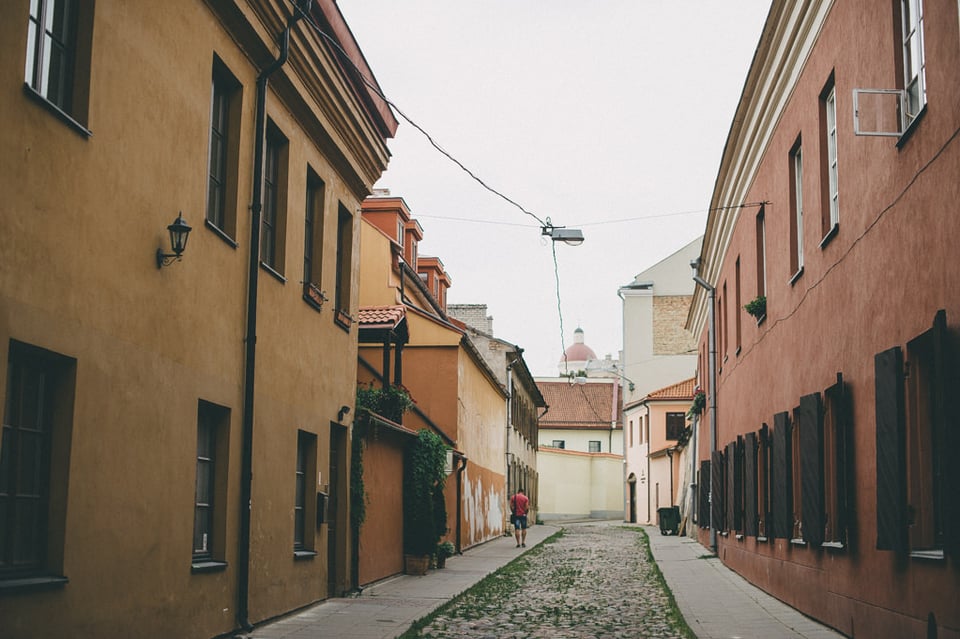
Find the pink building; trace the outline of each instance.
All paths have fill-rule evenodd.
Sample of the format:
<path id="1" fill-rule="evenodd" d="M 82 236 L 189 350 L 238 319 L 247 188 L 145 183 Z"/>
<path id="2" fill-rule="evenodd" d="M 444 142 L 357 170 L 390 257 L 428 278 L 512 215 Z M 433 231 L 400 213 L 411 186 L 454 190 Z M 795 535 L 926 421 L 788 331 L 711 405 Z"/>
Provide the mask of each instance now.
<path id="1" fill-rule="evenodd" d="M 960 497 L 957 456 L 960 451 L 960 425 L 951 392 L 958 387 L 956 354 L 960 335 L 960 271 L 951 268 L 960 231 L 960 26 L 957 0 L 816 1 L 797 3 L 777 0 L 772 4 L 723 153 L 698 268 L 699 282 L 687 324 L 700 336 L 698 384 L 709 393 L 698 439 L 698 519 L 701 543 L 715 545 L 724 563 L 776 597 L 848 635 L 860 637 L 960 637 Z"/>

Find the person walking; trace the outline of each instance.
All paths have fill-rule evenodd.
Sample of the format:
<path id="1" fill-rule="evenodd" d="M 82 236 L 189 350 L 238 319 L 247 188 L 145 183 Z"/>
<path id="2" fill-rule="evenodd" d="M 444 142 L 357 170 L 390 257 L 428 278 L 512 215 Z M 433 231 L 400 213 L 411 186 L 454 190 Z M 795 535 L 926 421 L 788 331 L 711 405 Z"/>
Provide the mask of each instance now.
<path id="1" fill-rule="evenodd" d="M 526 546 L 525 542 L 528 524 L 527 517 L 529 500 L 524 493 L 524 489 L 520 487 L 510 501 L 511 512 L 514 516 L 515 535 L 517 543 L 517 547 Z"/>

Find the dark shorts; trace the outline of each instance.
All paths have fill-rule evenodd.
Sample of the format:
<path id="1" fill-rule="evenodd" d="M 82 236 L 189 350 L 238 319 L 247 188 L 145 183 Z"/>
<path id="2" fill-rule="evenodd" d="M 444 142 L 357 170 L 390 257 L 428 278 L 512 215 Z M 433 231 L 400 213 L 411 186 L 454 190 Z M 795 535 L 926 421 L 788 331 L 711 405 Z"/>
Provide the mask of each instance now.
<path id="1" fill-rule="evenodd" d="M 515 527 L 519 529 L 528 529 L 527 515 L 515 515 Z"/>

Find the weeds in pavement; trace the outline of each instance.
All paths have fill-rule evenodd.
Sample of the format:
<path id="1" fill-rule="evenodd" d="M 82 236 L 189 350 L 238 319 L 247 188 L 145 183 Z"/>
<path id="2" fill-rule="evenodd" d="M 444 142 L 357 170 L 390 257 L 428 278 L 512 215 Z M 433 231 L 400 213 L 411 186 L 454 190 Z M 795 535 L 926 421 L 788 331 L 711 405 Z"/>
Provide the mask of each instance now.
<path id="1" fill-rule="evenodd" d="M 537 557 L 547 545 L 553 543 L 563 535 L 562 529 L 532 549 L 489 575 L 473 586 L 414 623 L 408 631 L 401 635 L 399 639 L 415 639 L 422 637 L 421 630 L 428 625 L 436 618 L 456 607 L 458 616 L 466 619 L 479 618 L 499 608 L 499 603 L 517 592 L 521 587 L 523 582 L 522 577 L 528 568 L 531 560 Z"/>
<path id="2" fill-rule="evenodd" d="M 668 586 L 653 556 L 649 542 L 649 538 L 646 532 L 643 528 L 631 526 L 623 526 L 622 528 L 637 532 L 639 539 L 638 544 L 643 550 L 651 567 L 651 572 L 654 578 L 660 585 L 667 597 L 669 604 L 668 617 L 675 626 L 681 633 L 685 639 L 697 639 L 696 636 L 685 620 L 678 607 L 672 592 Z"/>

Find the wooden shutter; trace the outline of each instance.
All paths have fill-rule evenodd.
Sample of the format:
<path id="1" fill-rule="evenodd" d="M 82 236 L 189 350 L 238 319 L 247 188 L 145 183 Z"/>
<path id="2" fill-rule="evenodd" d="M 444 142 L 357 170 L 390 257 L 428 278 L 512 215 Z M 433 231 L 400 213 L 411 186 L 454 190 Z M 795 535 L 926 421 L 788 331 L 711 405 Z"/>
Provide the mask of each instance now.
<path id="1" fill-rule="evenodd" d="M 809 545 L 820 546 L 824 540 L 823 416 L 820 393 L 815 393 L 801 397 L 799 410 L 801 458 L 801 515 L 803 540 Z"/>
<path id="2" fill-rule="evenodd" d="M 792 531 L 792 492 L 791 488 L 792 472 L 792 460 L 789 413 L 781 412 L 774 415 L 772 477 L 771 499 L 772 503 L 772 532 L 770 536 L 774 538 L 790 539 Z"/>
<path id="3" fill-rule="evenodd" d="M 763 490 L 763 498 L 758 501 L 758 517 L 763 519 L 764 524 L 762 530 L 758 524 L 758 534 L 765 537 L 770 536 L 772 528 L 771 492 L 772 488 L 771 479 L 772 467 L 771 444 L 771 434 L 768 425 L 763 423 L 759 432 L 758 451 L 758 466 L 762 464 L 765 471 L 758 479 L 758 493 Z"/>
<path id="4" fill-rule="evenodd" d="M 744 472 L 744 446 L 742 436 L 738 436 L 733 449 L 734 454 L 733 459 L 734 470 L 733 477 L 733 520 L 731 528 L 738 531 L 743 531 L 743 510 L 744 484 L 743 480 Z"/>
<path id="5" fill-rule="evenodd" d="M 940 456 L 941 472 L 939 491 L 944 509 L 943 516 L 944 548 L 949 555 L 960 556 L 960 492 L 957 488 L 960 484 L 960 464 L 956 461 L 960 452 L 960 421 L 957 414 L 957 400 L 948 401 L 948 391 L 960 388 L 953 348 L 947 329 L 945 310 L 940 309 L 934 319 L 932 330 L 934 361 L 934 375 L 932 392 L 933 418 L 939 423 L 936 427 L 942 434 L 942 449 L 933 453 Z"/>
<path id="6" fill-rule="evenodd" d="M 757 536 L 758 491 L 757 486 L 757 433 L 750 432 L 746 434 L 744 441 L 744 523 L 743 528 L 745 536 Z"/>
<path id="7" fill-rule="evenodd" d="M 720 531 L 725 530 L 724 517 L 724 455 L 723 451 L 713 451 L 711 455 L 711 505 L 712 529 Z"/>
<path id="8" fill-rule="evenodd" d="M 727 529 L 732 531 L 737 529 L 736 504 L 736 446 L 735 442 L 729 442 L 725 448 L 725 459 L 726 463 L 725 474 L 725 521 L 727 525 Z"/>
<path id="9" fill-rule="evenodd" d="M 710 492 L 711 460 L 703 460 L 701 463 L 699 483 L 699 498 L 698 523 L 701 528 L 709 528 L 710 522 Z"/>
<path id="10" fill-rule="evenodd" d="M 877 522 L 877 549 L 902 551 L 906 548 L 905 446 L 905 420 L 904 397 L 903 356 L 902 349 L 898 346 L 875 355 L 876 460 Z"/>

